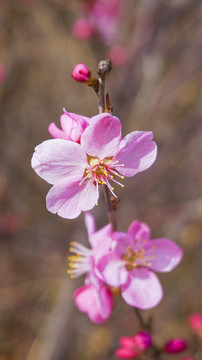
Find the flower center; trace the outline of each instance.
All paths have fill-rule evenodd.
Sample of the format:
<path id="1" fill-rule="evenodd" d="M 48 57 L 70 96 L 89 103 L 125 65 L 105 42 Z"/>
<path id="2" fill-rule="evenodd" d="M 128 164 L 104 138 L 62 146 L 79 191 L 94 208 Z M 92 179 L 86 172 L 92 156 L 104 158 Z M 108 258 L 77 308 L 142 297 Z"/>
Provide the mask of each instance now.
<path id="1" fill-rule="evenodd" d="M 149 260 L 153 259 L 155 257 L 148 255 L 148 252 L 143 248 L 137 249 L 133 249 L 131 245 L 129 245 L 126 249 L 125 253 L 122 256 L 122 258 L 125 262 L 125 266 L 128 271 L 132 271 L 135 268 L 142 266 L 148 266 L 148 267 L 152 266 L 152 264 Z"/>
<path id="2" fill-rule="evenodd" d="M 122 187 L 124 187 L 124 185 L 117 181 L 114 177 L 119 177 L 124 180 L 124 176 L 123 176 L 115 169 L 118 167 L 124 167 L 124 164 L 118 164 L 118 161 L 114 161 L 112 157 L 107 157 L 102 160 L 96 157 L 94 157 L 87 155 L 88 162 L 89 163 L 85 165 L 86 169 L 84 173 L 83 178 L 79 185 L 81 185 L 85 180 L 89 180 L 93 181 L 94 185 L 98 188 L 98 185 L 107 185 L 112 194 L 116 197 L 116 196 L 113 191 L 115 189 L 110 185 L 109 180 L 111 180 L 116 183 Z M 88 189 L 89 188 L 84 189 L 87 191 Z"/>

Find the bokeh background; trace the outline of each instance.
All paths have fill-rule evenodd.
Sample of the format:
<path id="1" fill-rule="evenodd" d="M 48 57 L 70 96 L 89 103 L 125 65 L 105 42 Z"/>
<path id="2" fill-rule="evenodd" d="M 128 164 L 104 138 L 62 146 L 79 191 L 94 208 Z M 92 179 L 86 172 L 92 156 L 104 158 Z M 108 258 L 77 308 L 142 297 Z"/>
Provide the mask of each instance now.
<path id="1" fill-rule="evenodd" d="M 115 114 L 122 121 L 124 135 L 133 130 L 152 130 L 158 145 L 158 156 L 154 166 L 126 181 L 124 189 L 116 188 L 121 203 L 117 214 L 119 230 L 126 231 L 130 223 L 135 219 L 147 222 L 152 229 L 153 238 L 164 236 L 172 239 L 184 249 L 184 260 L 172 273 L 160 275 L 165 295 L 159 306 L 152 310 L 143 312 L 145 319 L 152 315 L 155 341 L 161 345 L 171 336 L 182 336 L 192 341 L 193 337 L 187 319 L 190 313 L 202 310 L 201 262 L 202 252 L 201 232 L 202 228 L 201 162 L 202 154 L 202 100 L 202 1 L 190 0 L 123 0 L 121 12 L 116 19 L 112 37 L 107 38 L 108 25 L 96 30 L 90 38 L 78 38 L 72 31 L 75 21 L 88 15 L 90 2 L 71 0 L 0 0 L 0 211 L 0 360 L 90 360 L 113 359 L 119 336 L 132 335 L 139 330 L 139 325 L 132 308 L 126 305 L 119 296 L 115 300 L 115 308 L 110 320 L 99 326 L 92 324 L 86 314 L 80 313 L 73 303 L 72 293 L 83 283 L 83 279 L 70 280 L 66 274 L 69 242 L 75 240 L 87 243 L 87 235 L 83 221 L 83 214 L 74 220 L 66 220 L 47 212 L 44 199 L 50 186 L 35 174 L 30 165 L 30 160 L 35 146 L 50 137 L 47 128 L 52 121 L 59 125 L 59 119 L 64 105 L 68 111 L 90 116 L 97 114 L 97 99 L 91 88 L 75 82 L 71 77 L 71 72 L 75 64 L 82 61 L 96 73 L 97 63 L 112 54 L 114 66 L 107 83 Z M 98 207 L 92 211 L 100 228 L 107 222 L 104 200 L 102 195 Z M 202 356 L 199 349 L 195 359 L 200 360 Z M 172 356 L 173 360 L 180 358 Z"/>

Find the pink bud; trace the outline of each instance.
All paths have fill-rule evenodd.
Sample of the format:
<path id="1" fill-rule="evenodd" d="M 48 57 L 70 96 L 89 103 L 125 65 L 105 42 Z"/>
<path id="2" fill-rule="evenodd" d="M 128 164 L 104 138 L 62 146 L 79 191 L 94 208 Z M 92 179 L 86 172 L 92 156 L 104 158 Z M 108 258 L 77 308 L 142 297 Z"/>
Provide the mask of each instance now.
<path id="1" fill-rule="evenodd" d="M 151 335 L 146 332 L 138 332 L 134 337 L 134 344 L 137 349 L 144 351 L 148 349 L 151 345 L 152 343 L 152 339 Z"/>
<path id="2" fill-rule="evenodd" d="M 183 351 L 187 349 L 187 341 L 181 338 L 174 338 L 172 339 L 166 343 L 165 348 L 164 348 L 167 353 L 178 353 Z"/>
<path id="3" fill-rule="evenodd" d="M 128 348 L 122 347 L 124 348 L 118 348 L 115 352 L 115 356 L 119 358 L 128 359 L 134 358 L 138 356 L 139 355 L 134 349 Z"/>
<path id="4" fill-rule="evenodd" d="M 82 63 L 78 63 L 74 68 L 71 75 L 76 81 L 81 82 L 88 82 L 90 78 L 91 73 L 90 71 L 85 64 Z"/>
<path id="5" fill-rule="evenodd" d="M 82 39 L 87 39 L 93 35 L 93 27 L 91 23 L 88 19 L 82 18 L 77 20 L 76 20 L 74 24 L 73 23 L 72 31 L 73 35 L 77 38 Z"/>
<path id="6" fill-rule="evenodd" d="M 194 313 L 189 316 L 189 323 L 193 331 L 195 331 L 197 333 L 201 333 L 202 331 L 202 314 L 198 313 Z"/>

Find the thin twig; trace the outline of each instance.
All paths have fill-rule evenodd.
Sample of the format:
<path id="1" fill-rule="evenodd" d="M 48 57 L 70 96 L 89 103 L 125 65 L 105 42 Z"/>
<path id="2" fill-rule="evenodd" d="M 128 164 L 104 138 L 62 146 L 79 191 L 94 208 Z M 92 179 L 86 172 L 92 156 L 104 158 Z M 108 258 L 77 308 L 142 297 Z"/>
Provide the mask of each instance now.
<path id="1" fill-rule="evenodd" d="M 111 61 L 109 60 L 103 60 L 98 64 L 98 68 L 97 70 L 99 86 L 98 93 L 97 92 L 98 98 L 98 103 L 99 113 L 101 113 L 105 112 L 105 84 L 106 76 L 110 73 L 111 69 Z M 105 184 L 103 187 L 104 188 L 104 192 L 105 200 L 107 205 L 109 222 L 111 223 L 113 230 L 117 230 L 115 218 L 115 213 L 111 199 L 110 193 L 108 188 Z"/>

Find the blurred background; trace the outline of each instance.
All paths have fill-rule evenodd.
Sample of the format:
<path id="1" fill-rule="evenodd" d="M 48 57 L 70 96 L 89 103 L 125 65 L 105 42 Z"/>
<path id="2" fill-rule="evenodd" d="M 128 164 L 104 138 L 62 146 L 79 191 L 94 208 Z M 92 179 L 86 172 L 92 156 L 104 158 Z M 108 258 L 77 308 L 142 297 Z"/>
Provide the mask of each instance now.
<path id="1" fill-rule="evenodd" d="M 133 130 L 152 130 L 158 146 L 158 156 L 154 165 L 148 170 L 125 181 L 125 189 L 115 189 L 121 202 L 117 215 L 119 230 L 125 231 L 134 219 L 147 222 L 152 230 L 153 238 L 164 236 L 172 239 L 185 250 L 183 262 L 171 273 L 160 276 L 166 294 L 159 306 L 143 313 L 146 318 L 152 314 L 155 340 L 160 346 L 171 336 L 182 336 L 191 340 L 193 336 L 188 324 L 189 313 L 202 310 L 201 262 L 202 250 L 201 234 L 202 226 L 201 164 L 202 152 L 202 100 L 202 1 L 192 0 L 71 0 L 0 0 L 0 211 L 0 360 L 87 360 L 115 359 L 114 354 L 120 336 L 132 335 L 139 330 L 139 325 L 132 308 L 126 305 L 119 296 L 115 300 L 115 308 L 110 319 L 101 326 L 92 324 L 86 314 L 80 313 L 74 304 L 72 296 L 74 290 L 83 284 L 83 279 L 70 280 L 66 273 L 69 241 L 76 240 L 87 244 L 87 235 L 83 221 L 83 214 L 74 220 L 65 220 L 46 211 L 45 198 L 50 186 L 35 174 L 30 165 L 30 160 L 35 146 L 50 137 L 47 128 L 52 121 L 59 125 L 59 119 L 64 105 L 67 111 L 90 116 L 97 114 L 97 99 L 91 88 L 75 82 L 70 75 L 75 64 L 82 61 L 96 74 L 97 62 L 110 56 L 114 65 L 107 84 L 115 114 L 122 122 L 124 135 Z M 107 223 L 103 194 L 98 206 L 92 211 L 96 218 L 98 228 Z M 195 359 L 200 360 L 202 355 L 199 351 Z"/>

